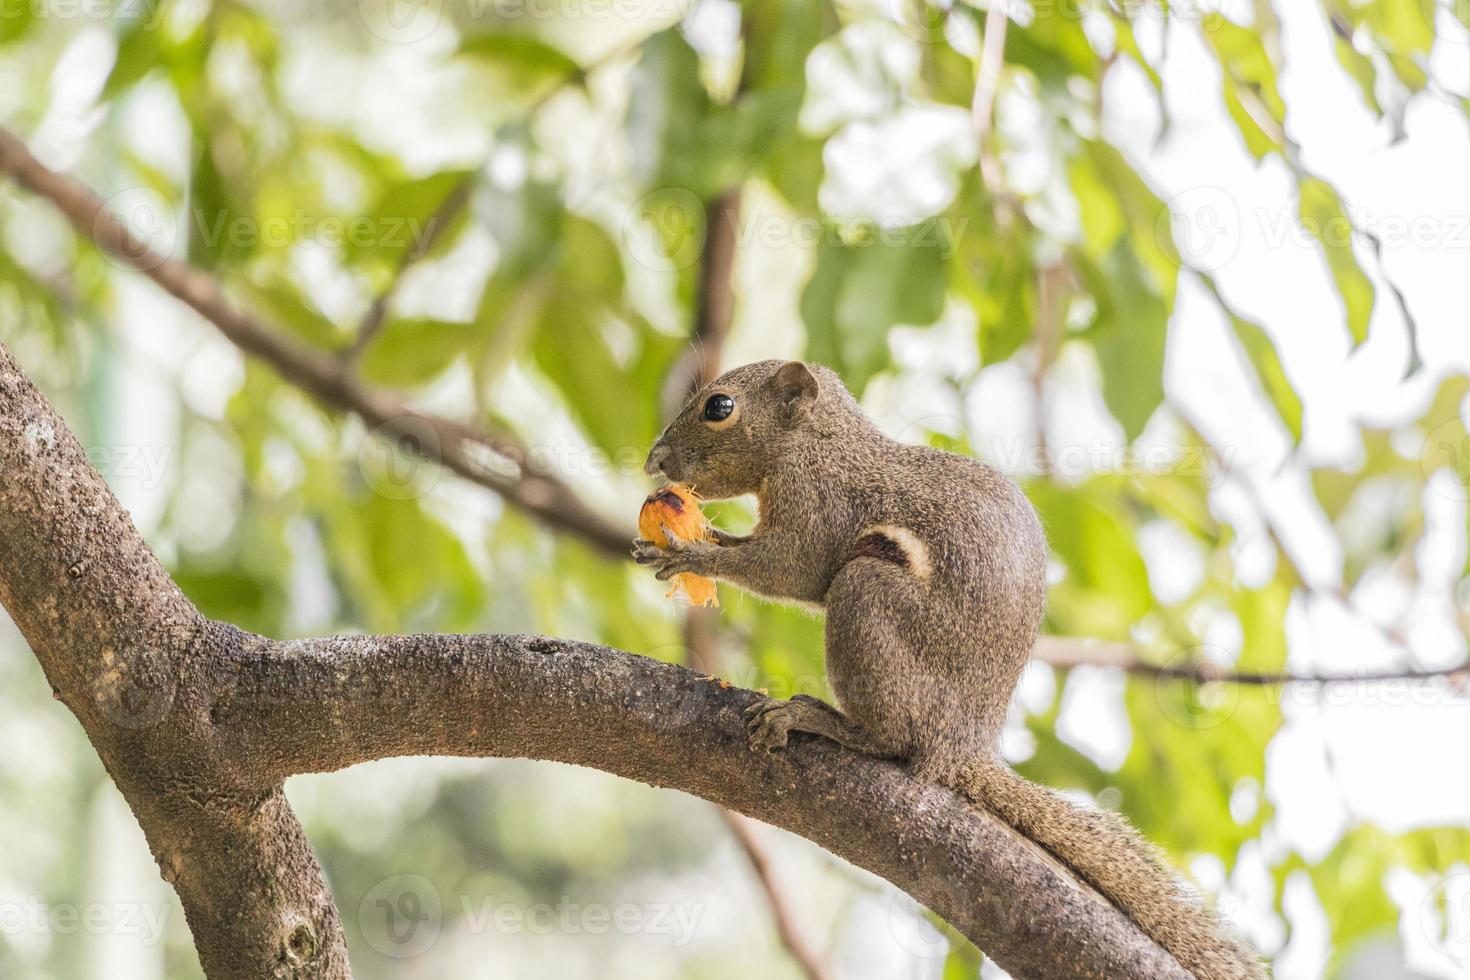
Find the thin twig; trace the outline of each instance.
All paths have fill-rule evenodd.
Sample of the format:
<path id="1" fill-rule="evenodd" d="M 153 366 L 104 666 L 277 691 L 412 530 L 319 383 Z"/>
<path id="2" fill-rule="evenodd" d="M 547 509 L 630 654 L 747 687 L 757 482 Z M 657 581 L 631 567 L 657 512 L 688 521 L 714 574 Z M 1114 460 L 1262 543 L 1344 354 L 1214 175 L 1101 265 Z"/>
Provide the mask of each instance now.
<path id="1" fill-rule="evenodd" d="M 1053 472 L 1048 435 L 1049 421 L 1046 400 L 1046 387 L 1049 371 L 1055 359 L 1063 331 L 1062 321 L 1064 314 L 1061 295 L 1061 280 L 1065 278 L 1065 270 L 1060 264 L 1048 264 L 1037 268 L 1038 309 L 1033 337 L 1033 351 L 1035 359 L 1031 379 L 1034 410 L 1034 432 L 1041 477 L 1047 477 Z"/>
<path id="2" fill-rule="evenodd" d="M 458 180 L 427 222 L 423 237 L 410 248 L 402 252 L 389 282 L 375 298 L 360 322 L 352 340 L 341 354 L 343 370 L 354 370 L 362 355 L 376 337 L 386 323 L 390 307 L 406 273 L 438 244 L 468 204 L 472 196 L 473 184 L 473 172 Z"/>
<path id="3" fill-rule="evenodd" d="M 990 134 L 993 127 L 993 114 L 1000 75 L 1004 62 L 1004 51 L 1008 25 L 1007 0 L 991 0 L 984 24 L 984 36 L 971 108 L 980 172 L 987 189 L 998 195 L 1001 184 L 998 161 L 990 148 Z"/>
<path id="4" fill-rule="evenodd" d="M 1145 660 L 1139 648 L 1127 643 L 1102 643 L 1065 637 L 1043 636 L 1038 639 L 1033 651 L 1034 660 L 1062 669 L 1086 666 L 1109 667 L 1139 676 L 1188 681 L 1199 684 L 1220 683 L 1246 686 L 1327 685 L 1405 681 L 1446 680 L 1462 682 L 1470 678 L 1470 661 L 1443 668 L 1405 668 L 1357 673 L 1304 674 L 1284 671 L 1266 672 L 1234 672 L 1200 659 L 1183 665 L 1161 665 Z"/>
<path id="5" fill-rule="evenodd" d="M 776 873 L 774 863 L 764 843 L 758 835 L 754 821 L 737 812 L 721 808 L 720 812 L 727 826 L 743 849 L 768 899 L 781 941 L 811 980 L 830 980 L 831 975 L 824 958 L 812 945 L 809 939 L 797 925 L 795 912 Z"/>

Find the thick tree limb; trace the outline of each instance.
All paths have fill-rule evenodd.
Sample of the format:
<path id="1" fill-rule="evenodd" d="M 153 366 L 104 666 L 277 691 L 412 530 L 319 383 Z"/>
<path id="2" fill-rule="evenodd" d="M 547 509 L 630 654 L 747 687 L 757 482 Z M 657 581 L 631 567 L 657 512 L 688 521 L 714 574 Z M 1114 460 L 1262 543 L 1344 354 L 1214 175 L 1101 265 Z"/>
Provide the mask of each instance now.
<path id="1" fill-rule="evenodd" d="M 580 764 L 693 794 L 797 833 L 890 880 L 942 915 L 1019 978 L 1185 978 L 1183 970 L 1110 905 L 1072 881 L 1037 849 L 947 790 L 919 783 L 893 764 L 857 756 L 823 740 L 804 740 L 771 757 L 749 752 L 741 712 L 758 694 L 712 683 L 688 669 L 587 644 L 516 636 L 354 636 L 280 643 L 204 619 L 172 583 L 66 427 L 0 345 L 0 598 L 36 653 L 58 696 L 75 714 L 139 820 L 163 874 L 180 895 L 205 970 L 212 978 L 278 975 L 348 977 L 342 926 L 318 865 L 282 794 L 282 781 L 291 774 L 332 770 L 371 759 L 414 754 L 521 756 Z"/>
<path id="2" fill-rule="evenodd" d="M 234 633 L 202 618 L 158 563 L 72 436 L 0 345 L 0 599 L 36 654 L 57 696 L 74 712 L 141 825 L 164 874 L 180 895 L 205 971 L 214 977 L 260 976 L 307 959 L 323 977 L 345 975 L 346 961 L 339 920 L 317 862 L 281 792 L 281 785 L 253 781 L 226 756 L 212 733 L 205 693 L 228 671 Z"/>

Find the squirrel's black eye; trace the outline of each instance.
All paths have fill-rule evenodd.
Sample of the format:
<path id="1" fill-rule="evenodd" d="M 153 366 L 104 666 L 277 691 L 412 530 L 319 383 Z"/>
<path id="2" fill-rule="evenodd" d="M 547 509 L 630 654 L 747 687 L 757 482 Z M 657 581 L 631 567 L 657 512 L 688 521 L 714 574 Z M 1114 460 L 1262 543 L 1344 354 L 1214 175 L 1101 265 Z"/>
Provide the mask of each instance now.
<path id="1" fill-rule="evenodd" d="M 703 418 L 708 421 L 721 421 L 727 419 L 734 412 L 735 402 L 730 396 L 722 394 L 712 395 L 706 402 L 703 411 Z"/>

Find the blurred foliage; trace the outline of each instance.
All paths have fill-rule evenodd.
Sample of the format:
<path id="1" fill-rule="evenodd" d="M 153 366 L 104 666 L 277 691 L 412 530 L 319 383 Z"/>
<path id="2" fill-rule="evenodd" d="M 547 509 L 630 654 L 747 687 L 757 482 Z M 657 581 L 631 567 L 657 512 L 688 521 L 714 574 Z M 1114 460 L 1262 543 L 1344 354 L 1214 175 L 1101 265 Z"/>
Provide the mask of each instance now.
<path id="1" fill-rule="evenodd" d="M 59 89 L 42 84 L 66 52 L 116 49 L 84 101 L 97 112 L 78 170 L 108 195 L 144 191 L 172 208 L 172 253 L 212 273 L 235 301 L 301 342 L 331 352 L 351 346 L 375 299 L 389 311 L 361 352 L 361 376 L 474 423 L 512 431 L 612 519 L 629 524 L 644 484 L 638 464 L 665 417 L 668 379 L 684 357 L 708 256 L 710 202 L 741 189 L 736 334 L 833 365 L 860 397 L 902 379 L 898 330 L 960 328 L 954 367 L 926 380 L 956 407 L 903 436 L 982 455 L 960 414 L 985 371 L 1010 364 L 1030 378 L 1078 357 L 1126 446 L 1160 443 L 1198 466 L 1081 475 L 1018 468 L 1054 544 L 1049 632 L 1135 643 L 1160 664 L 1206 660 L 1257 672 L 1286 666 L 1288 607 L 1312 588 L 1274 538 L 1264 570 L 1241 571 L 1241 529 L 1218 506 L 1228 462 L 1166 401 L 1164 354 L 1181 279 L 1199 284 L 1231 326 L 1238 358 L 1291 446 L 1303 439 L 1304 404 L 1268 330 L 1232 309 L 1211 277 L 1182 258 L 1169 208 L 1100 126 L 1103 81 L 1126 62 L 1150 81 L 1167 131 L 1162 75 L 1141 35 L 1181 17 L 1207 41 L 1243 149 L 1290 165 L 1304 227 L 1338 227 L 1347 215 L 1339 191 L 1303 166 L 1288 138 L 1275 15 L 1264 0 L 1241 22 L 1161 3 L 1095 3 L 1082 18 L 1047 4 L 1007 25 L 1002 92 L 1038 105 L 1046 124 L 1030 137 L 1049 174 L 1043 185 L 1012 186 L 1004 126 L 991 135 L 1000 172 L 981 177 L 967 126 L 986 9 L 902 1 L 876 9 L 824 0 L 744 0 L 613 16 L 607 7 L 432 4 L 319 4 L 202 1 L 119 6 L 110 21 L 80 23 L 35 4 L 6 5 L 0 26 L 0 76 L 23 76 L 2 102 L 7 126 L 26 134 L 45 121 Z M 349 629 L 533 631 L 585 638 L 676 661 L 688 653 L 658 584 L 375 442 L 358 421 L 328 413 L 260 363 L 220 369 L 221 351 L 192 324 L 140 345 L 180 383 L 179 411 L 153 430 L 173 452 L 148 532 L 185 590 L 207 613 L 275 636 Z M 700 868 L 718 828 L 705 809 L 598 787 L 591 800 L 562 800 L 524 767 L 450 768 L 408 788 L 386 778 L 336 784 L 392 812 L 376 837 L 314 781 L 297 791 L 348 920 L 375 882 L 407 868 L 432 878 L 446 895 L 614 896 L 632 880 Z M 1107 767 L 1053 730 L 1070 677 L 1027 720 L 1026 775 L 1116 805 L 1186 871 L 1205 855 L 1230 875 L 1244 847 L 1261 848 L 1273 814 L 1260 789 L 1283 710 L 1268 691 L 1130 679 L 1122 700 L 1132 735 L 1122 766 Z M 7 188 L 0 265 L 0 332 L 94 444 L 129 441 L 112 408 L 127 356 L 109 336 L 136 283 Z M 1347 550 L 1342 595 L 1409 554 L 1425 532 L 1418 491 L 1436 469 L 1470 480 L 1460 408 L 1470 385 L 1451 377 L 1417 427 L 1434 438 L 1421 459 L 1384 431 L 1364 429 L 1361 467 L 1310 468 L 1310 485 L 1327 520 L 1344 527 L 1354 509 L 1395 490 L 1393 513 Z M 1321 861 L 1270 849 L 1276 916 L 1288 876 L 1304 870 L 1331 922 L 1332 976 L 1363 942 L 1397 927 L 1388 871 L 1430 873 L 1470 860 L 1470 832 L 1446 827 L 1394 834 L 1365 822 L 1353 826 Z M 1400 126 L 1404 102 L 1425 91 L 1434 24 L 1421 0 L 1320 0 L 1337 59 L 1373 112 Z M 29 665 L 6 660 L 0 719 L 22 710 L 64 763 L 45 777 L 0 764 L 0 798 L 19 792 L 44 812 L 0 838 L 24 841 L 43 825 L 80 839 L 103 774 Z M 724 591 L 724 673 L 777 695 L 823 691 L 820 620 Z M 838 187 L 854 151 L 844 140 L 918 113 L 958 131 L 927 198 L 882 172 L 857 212 Z M 1342 298 L 1342 330 L 1361 345 L 1378 297 L 1350 242 L 1322 236 L 1321 260 Z M 667 970 L 711 978 L 794 970 L 771 940 L 738 956 L 687 955 Z M 1163 593 L 1141 536 L 1164 526 L 1199 559 L 1195 585 Z M 62 944 L 37 952 L 0 933 L 0 974 L 79 975 L 84 969 Z M 25 882 L 56 866 L 46 892 L 55 901 L 83 889 L 84 864 L 55 858 L 2 869 Z M 800 275 L 795 294 L 773 303 L 746 256 L 765 248 Z M 399 973 L 351 933 L 360 977 Z M 981 957 L 958 941 L 942 975 L 975 977 Z M 173 929 L 168 975 L 194 971 L 181 928 Z M 419 121 L 390 98 L 418 72 Z M 748 506 L 716 509 L 732 530 L 752 523 Z M 417 145 L 442 125 L 443 146 Z M 835 947 L 846 927 L 822 925 Z"/>

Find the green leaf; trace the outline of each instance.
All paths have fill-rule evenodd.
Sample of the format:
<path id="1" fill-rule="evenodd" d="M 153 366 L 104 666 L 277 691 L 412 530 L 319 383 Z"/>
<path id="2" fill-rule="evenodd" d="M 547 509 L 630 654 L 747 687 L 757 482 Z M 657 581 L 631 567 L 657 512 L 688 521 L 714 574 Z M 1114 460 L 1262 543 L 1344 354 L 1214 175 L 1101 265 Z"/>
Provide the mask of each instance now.
<path id="1" fill-rule="evenodd" d="M 1254 323 L 1232 315 L 1231 322 L 1236 336 L 1268 397 L 1296 443 L 1300 442 L 1303 432 L 1303 405 L 1286 375 L 1274 343 L 1264 329 Z"/>
<path id="2" fill-rule="evenodd" d="M 475 215 L 494 239 L 500 250 L 495 275 L 512 281 L 528 276 L 554 262 L 565 214 L 558 187 L 541 181 L 532 181 L 515 192 L 502 191 L 492 185 L 482 188 L 475 201 Z"/>
<path id="3" fill-rule="evenodd" d="M 1052 549 L 1065 565 L 1067 574 L 1054 588 L 1051 616 L 1062 633 L 1123 641 L 1154 606 L 1147 568 L 1134 543 L 1134 529 L 1109 481 L 1095 480 L 1068 491 L 1048 483 L 1036 482 L 1026 488 L 1041 516 Z"/>
<path id="4" fill-rule="evenodd" d="M 783 91 L 800 96 L 806 90 L 806 61 L 811 52 L 829 30 L 823 19 L 826 11 L 823 5 L 806 0 L 748 0 L 741 11 L 745 20 L 743 36 L 747 44 L 742 72 L 747 91 Z"/>
<path id="5" fill-rule="evenodd" d="M 681 188 L 704 200 L 721 191 L 736 175 L 721 172 L 721 162 L 728 157 L 728 128 L 712 124 L 719 116 L 701 77 L 699 57 L 678 29 L 669 29 L 653 36 L 643 45 L 640 59 L 634 72 L 625 127 L 631 151 L 634 177 L 640 186 L 654 189 Z"/>
<path id="6" fill-rule="evenodd" d="M 1163 81 L 1155 67 L 1147 61 L 1138 45 L 1137 38 L 1130 20 L 1116 10 L 1111 10 L 1113 26 L 1118 50 L 1124 53 L 1144 71 L 1158 93 L 1163 94 Z"/>
<path id="7" fill-rule="evenodd" d="M 1072 158 L 1069 164 L 1068 173 L 1073 193 L 1078 205 L 1086 250 L 1096 260 L 1101 260 L 1114 246 L 1127 229 L 1127 222 L 1115 189 L 1109 185 L 1095 164 L 1094 155 L 1082 154 Z"/>
<path id="8" fill-rule="evenodd" d="M 153 68 L 158 65 L 162 54 L 163 31 L 156 27 L 149 27 L 147 19 L 139 19 L 119 39 L 116 59 L 99 96 L 104 100 L 114 98 L 137 83 Z"/>
<path id="9" fill-rule="evenodd" d="M 243 262 L 260 242 L 260 223 L 242 202 L 249 201 L 250 188 L 237 186 L 226 180 L 216 167 L 211 145 L 197 142 L 190 182 L 188 224 L 188 255 L 191 262 L 211 270 Z"/>
<path id="10" fill-rule="evenodd" d="M 1377 0 L 1361 7 L 1365 20 L 1394 53 L 1401 56 L 1427 55 L 1434 43 L 1433 17 L 1439 4 L 1434 0 Z"/>
<path id="11" fill-rule="evenodd" d="M 463 226 L 468 207 L 460 207 L 456 213 L 446 216 L 439 213 L 452 194 L 469 194 L 467 182 L 472 179 L 472 171 L 450 170 L 388 184 L 367 214 L 347 218 L 343 252 L 349 261 L 359 261 L 370 255 L 395 266 L 405 252 L 415 253 L 420 258 L 446 246 Z"/>
<path id="12" fill-rule="evenodd" d="M 36 5 L 28 0 L 24 2 L 7 4 L 0 8 L 0 45 L 4 45 L 21 39 L 34 24 Z"/>
<path id="13" fill-rule="evenodd" d="M 1214 280 L 1210 276 L 1200 275 L 1201 279 L 1230 321 L 1238 342 L 1261 387 L 1290 433 L 1295 444 L 1300 442 L 1303 430 L 1303 404 L 1286 374 L 1274 341 L 1262 327 L 1240 316 L 1228 305 Z"/>
<path id="14" fill-rule="evenodd" d="M 1300 181 L 1300 215 L 1303 225 L 1319 241 L 1345 307 L 1347 325 L 1355 348 L 1366 340 L 1375 298 L 1373 285 L 1359 265 L 1352 249 L 1352 226 L 1337 192 L 1327 182 L 1307 176 Z"/>
<path id="15" fill-rule="evenodd" d="M 887 332 L 896 324 L 925 325 L 935 322 L 943 311 L 948 277 L 946 257 L 951 248 L 945 224 L 936 220 L 900 230 L 887 229 L 851 243 L 828 241 L 819 246 L 816 267 L 801 297 L 800 311 L 807 330 L 807 355 L 837 370 L 854 390 L 860 392 L 870 377 L 888 364 Z"/>
<path id="16" fill-rule="evenodd" d="M 1097 305 L 1097 315 L 1083 337 L 1092 343 L 1099 363 L 1105 403 L 1124 430 L 1129 442 L 1138 437 L 1164 398 L 1163 373 L 1167 329 L 1172 299 L 1172 281 L 1166 298 L 1139 261 L 1135 252 L 1120 242 L 1098 265 L 1078 255 L 1074 261 Z"/>
<path id="17" fill-rule="evenodd" d="M 501 32 L 468 37 L 459 47 L 457 54 L 492 63 L 509 71 L 534 74 L 543 73 L 570 75 L 581 70 L 576 61 L 550 44 L 526 34 Z"/>
<path id="18" fill-rule="evenodd" d="M 389 322 L 365 352 L 361 365 L 362 373 L 368 380 L 396 387 L 413 387 L 426 383 L 443 372 L 462 354 L 471 354 L 483 345 L 484 335 L 471 324 L 428 319 L 397 319 Z"/>
<path id="19" fill-rule="evenodd" d="M 947 216 L 958 235 L 950 270 L 950 285 L 957 297 L 971 305 L 978 323 L 980 353 L 983 365 L 998 363 L 1013 355 L 1030 338 L 1037 315 L 1037 271 L 1033 258 L 1035 232 L 1022 222 L 997 223 L 994 202 L 981 187 L 978 175 L 972 170 L 965 178 L 954 203 Z"/>
<path id="20" fill-rule="evenodd" d="M 1216 53 L 1222 68 L 1224 97 L 1228 111 L 1241 133 L 1250 152 L 1259 159 L 1271 151 L 1282 151 L 1281 139 L 1284 129 L 1286 108 L 1277 85 L 1275 68 L 1258 32 L 1237 25 L 1218 13 L 1205 18 L 1202 25 L 1205 36 Z"/>
<path id="21" fill-rule="evenodd" d="M 272 276 L 262 276 L 258 279 L 242 281 L 239 286 L 250 297 L 253 306 L 261 312 L 269 322 L 279 325 L 291 333 L 319 348 L 336 349 L 345 341 L 345 333 L 334 324 L 289 280 Z"/>
<path id="22" fill-rule="evenodd" d="M 1005 38 L 1005 63 L 1024 67 L 1034 73 L 1048 94 L 1063 95 L 1073 77 L 1095 79 L 1100 69 L 1100 60 L 1091 45 L 1082 26 L 1082 18 L 1070 16 L 1034 17 L 1027 25 L 1013 20 L 1008 26 Z M 985 20 L 976 10 L 967 6 L 980 24 Z"/>
<path id="23" fill-rule="evenodd" d="M 554 285 L 544 291 L 545 298 L 538 311 L 539 325 L 531 347 L 538 367 L 556 384 L 577 422 L 593 443 L 621 463 L 642 455 L 662 427 L 657 394 L 667 371 L 682 347 L 682 339 L 661 335 L 623 309 L 623 276 L 617 248 L 602 228 L 584 218 L 568 216 L 564 227 Z"/>
<path id="24" fill-rule="evenodd" d="M 319 496 L 319 519 L 323 524 L 331 562 L 341 578 L 344 595 L 358 607 L 360 620 L 384 631 L 410 627 L 421 620 L 444 623 L 447 628 L 465 629 L 472 625 L 483 594 L 480 579 L 469 562 L 462 544 L 442 525 L 425 514 L 418 499 L 395 500 L 366 488 L 349 504 L 334 494 Z"/>
<path id="25" fill-rule="evenodd" d="M 554 46 L 529 34 L 507 31 L 494 31 L 465 38 L 456 54 L 475 64 L 487 77 L 492 90 L 516 93 L 536 92 L 580 76 L 582 69 L 576 61 Z"/>
<path id="26" fill-rule="evenodd" d="M 1357 83 L 1365 102 L 1377 115 L 1382 116 L 1384 111 L 1377 97 L 1377 71 L 1371 58 L 1358 51 L 1350 41 L 1334 35 L 1334 51 L 1337 59 L 1347 73 Z"/>

